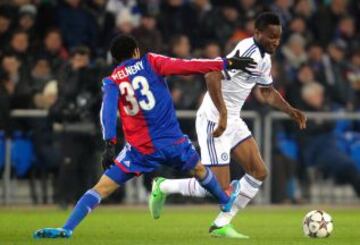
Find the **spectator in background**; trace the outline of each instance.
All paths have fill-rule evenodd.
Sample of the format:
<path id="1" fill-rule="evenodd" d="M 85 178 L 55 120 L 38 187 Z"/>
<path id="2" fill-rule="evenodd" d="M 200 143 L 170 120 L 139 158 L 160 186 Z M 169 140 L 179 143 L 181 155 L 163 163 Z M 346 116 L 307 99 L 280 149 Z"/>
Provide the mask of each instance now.
<path id="1" fill-rule="evenodd" d="M 13 93 L 13 89 L 9 75 L 4 71 L 0 69 L 0 131 L 5 131 L 5 132 L 9 131 L 10 123 L 9 124 L 9 119 L 11 103 L 11 94 Z"/>
<path id="2" fill-rule="evenodd" d="M 186 33 L 189 37 L 192 44 L 194 48 L 198 48 L 204 45 L 207 40 L 204 39 L 203 36 L 201 24 L 205 21 L 206 16 L 207 16 L 214 11 L 210 0 L 194 0 L 189 4 L 190 8 L 189 11 L 193 11 L 188 13 L 192 15 L 193 21 L 191 24 L 192 25 Z"/>
<path id="3" fill-rule="evenodd" d="M 321 45 L 315 42 L 314 43 L 310 43 L 307 48 L 307 52 L 308 62 L 307 62 L 311 68 L 314 72 L 316 81 L 325 81 L 325 75 L 324 70 L 323 59 L 324 51 Z"/>
<path id="4" fill-rule="evenodd" d="M 0 55 L 1 55 L 7 45 L 12 34 L 12 32 L 10 28 L 12 24 L 12 20 L 11 15 L 9 12 L 9 9 L 4 6 L 0 6 Z"/>
<path id="5" fill-rule="evenodd" d="M 306 84 L 313 83 L 315 82 L 314 73 L 310 66 L 306 64 L 302 64 L 299 68 L 297 72 L 296 77 L 293 82 L 288 85 L 286 89 L 287 93 L 286 94 L 287 100 L 288 98 L 289 103 L 297 107 L 301 107 L 304 105 L 302 104 L 303 100 L 301 98 L 301 93 L 302 89 Z"/>
<path id="6" fill-rule="evenodd" d="M 36 7 L 34 5 L 28 4 L 30 5 L 25 5 L 20 8 L 19 11 L 19 19 L 18 28 L 23 31 L 27 32 L 29 37 L 29 40 L 31 44 L 30 46 L 37 44 L 38 40 L 38 34 L 35 30 L 35 22 L 37 11 Z"/>
<path id="7" fill-rule="evenodd" d="M 1 60 L 1 69 L 5 71 L 9 76 L 10 79 L 6 86 L 8 94 L 11 96 L 11 108 L 28 108 L 31 101 L 31 92 L 29 84 L 27 78 L 28 74 L 22 65 L 22 63 L 19 59 L 16 54 L 12 53 L 5 53 Z"/>
<path id="8" fill-rule="evenodd" d="M 34 62 L 31 72 L 31 80 L 30 84 L 33 97 L 33 102 L 36 109 L 49 109 L 53 105 L 57 98 L 57 83 L 54 79 L 54 75 L 52 74 L 51 67 L 49 60 L 44 56 L 39 56 Z"/>
<path id="9" fill-rule="evenodd" d="M 116 18 L 115 34 L 131 34 L 135 27 L 134 21 L 131 14 L 128 9 L 122 9 L 118 14 Z"/>
<path id="10" fill-rule="evenodd" d="M 360 50 L 358 50 L 351 55 L 351 63 L 350 63 L 346 74 L 347 78 L 347 79 L 350 83 L 353 90 L 354 95 L 353 98 L 354 99 L 352 103 L 353 103 L 354 109 L 356 111 L 360 111 Z"/>
<path id="11" fill-rule="evenodd" d="M 310 166 L 312 165 L 321 170 L 324 175 L 334 178 L 337 182 L 351 184 L 359 197 L 360 195 L 360 173 L 357 169 L 354 161 L 340 150 L 336 144 L 336 139 L 332 131 L 334 127 L 333 123 L 325 120 L 309 120 L 305 130 L 298 134 L 300 153 L 305 166 Z M 306 111 L 311 111 L 315 112 L 329 110 L 329 106 L 325 105 L 324 96 L 324 87 L 317 83 L 308 83 L 303 87 L 301 92 L 304 103 L 303 109 Z"/>
<path id="12" fill-rule="evenodd" d="M 97 32 L 96 21 L 92 15 L 83 7 L 80 0 L 64 0 L 64 3 L 60 3 L 57 13 L 57 17 L 58 25 L 61 31 L 63 37 L 65 46 L 70 50 L 80 45 L 84 45 L 88 46 L 92 49 L 95 49 L 96 45 L 96 38 L 98 34 Z"/>
<path id="13" fill-rule="evenodd" d="M 286 68 L 287 73 L 290 79 L 294 78 L 296 71 L 307 59 L 307 55 L 305 51 L 306 40 L 301 35 L 297 34 L 292 34 L 289 38 L 288 40 L 281 50 L 281 53 L 284 57 L 284 64 Z"/>
<path id="14" fill-rule="evenodd" d="M 224 47 L 229 38 L 232 36 L 238 26 L 239 22 L 239 15 L 236 8 L 236 3 L 230 1 L 226 1 L 222 6 L 216 9 L 216 11 L 207 14 L 202 25 L 205 40 L 217 40 L 220 44 L 220 45 Z"/>
<path id="15" fill-rule="evenodd" d="M 97 70 L 90 67 L 90 51 L 87 47 L 79 46 L 73 52 L 69 64 L 65 67 L 58 79 L 58 98 L 54 105 L 50 108 L 50 115 L 53 120 L 58 123 L 56 128 L 61 132 L 61 145 L 63 158 L 60 166 L 59 175 L 59 204 L 64 208 L 78 199 L 82 192 L 94 184 L 96 177 L 96 141 L 96 128 L 100 102 L 99 98 L 100 85 Z M 67 191 L 70 189 L 74 190 L 71 192 Z"/>
<path id="16" fill-rule="evenodd" d="M 130 13 L 135 25 L 138 25 L 141 16 L 140 11 L 137 0 L 108 0 L 106 4 L 106 10 L 115 16 L 118 16 L 120 12 L 124 10 Z"/>
<path id="17" fill-rule="evenodd" d="M 347 10 L 348 0 L 332 0 L 329 6 L 321 7 L 315 14 L 311 22 L 311 26 L 315 35 L 315 39 L 320 42 L 320 44 L 324 47 L 330 42 L 334 34 L 333 29 L 337 24 L 342 16 L 347 14 Z"/>
<path id="18" fill-rule="evenodd" d="M 167 42 L 171 39 L 173 35 L 184 34 L 188 35 L 192 33 L 195 25 L 196 27 L 196 22 L 197 16 L 194 16 L 194 13 L 191 8 L 189 4 L 184 4 L 183 0 L 164 0 L 161 5 L 160 12 L 158 16 L 159 29 L 163 35 L 164 41 Z"/>
<path id="19" fill-rule="evenodd" d="M 356 50 L 360 48 L 360 44 L 359 37 L 356 33 L 356 28 L 353 17 L 352 17 L 348 15 L 343 17 L 339 20 L 339 22 L 335 31 L 334 39 L 339 39 L 343 41 L 347 44 L 347 48 L 349 52 Z"/>
<path id="20" fill-rule="evenodd" d="M 51 178 L 54 191 L 53 199 L 57 202 L 57 188 L 56 184 L 57 178 L 57 171 L 60 163 L 61 155 L 61 150 L 55 147 L 55 141 L 56 137 L 53 132 L 51 123 L 48 117 L 43 118 L 32 118 L 28 120 L 31 128 L 31 138 L 36 156 L 36 160 L 30 174 L 33 203 L 38 204 L 40 200 L 39 196 L 36 190 L 36 184 L 35 179 L 38 175 L 41 181 L 41 203 L 46 204 L 48 203 L 48 182 L 50 173 L 55 173 L 54 178 Z M 57 98 L 57 83 L 52 74 L 49 60 L 44 56 L 40 56 L 35 59 L 31 72 L 31 77 L 32 105 L 33 109 L 49 109 L 55 102 Z"/>
<path id="21" fill-rule="evenodd" d="M 170 48 L 169 50 L 170 56 L 174 56 L 179 58 L 186 59 L 191 58 L 191 46 L 189 38 L 185 35 L 175 35 L 170 41 Z"/>
<path id="22" fill-rule="evenodd" d="M 290 11 L 290 7 L 291 3 L 290 0 L 275 0 L 273 4 L 272 4 L 270 8 L 271 10 L 279 15 L 281 22 L 282 25 L 284 26 L 291 20 L 292 16 L 291 12 Z"/>
<path id="23" fill-rule="evenodd" d="M 52 73 L 57 74 L 60 70 L 61 66 L 65 63 L 69 56 L 68 52 L 63 45 L 62 36 L 60 30 L 58 29 L 53 28 L 53 29 L 48 30 L 45 36 L 43 43 L 43 45 L 39 51 L 39 53 L 44 54 L 48 59 L 50 63 L 52 71 Z"/>
<path id="24" fill-rule="evenodd" d="M 314 4 L 312 0 L 296 0 L 293 8 L 293 12 L 295 16 L 300 16 L 306 20 L 307 25 L 310 24 L 311 19 L 313 15 L 315 8 L 314 9 Z"/>
<path id="25" fill-rule="evenodd" d="M 246 38 L 251 37 L 254 33 L 255 28 L 254 23 L 255 25 L 255 20 L 253 19 L 249 19 L 239 24 L 235 31 L 227 42 L 225 48 L 225 53 L 230 53 L 234 48 L 238 42 Z"/>
<path id="26" fill-rule="evenodd" d="M 248 20 L 249 19 L 253 19 L 257 16 L 256 15 L 264 11 L 264 7 L 260 4 L 257 3 L 257 0 L 237 0 L 237 7 L 239 15 L 240 21 L 242 23 Z"/>
<path id="27" fill-rule="evenodd" d="M 9 50 L 15 54 L 20 60 L 22 64 L 22 66 L 28 69 L 31 63 L 31 55 L 29 45 L 30 45 L 29 40 L 29 36 L 27 32 L 20 30 L 18 30 L 13 33 L 12 37 L 11 37 Z"/>
<path id="28" fill-rule="evenodd" d="M 196 109 L 198 105 L 200 96 L 204 90 L 205 82 L 196 81 L 203 78 L 200 76 L 172 76 L 168 78 L 170 90 L 171 91 L 176 109 Z M 170 52 L 171 56 L 181 58 L 191 58 L 191 46 L 188 37 L 184 35 L 179 35 L 173 37 L 170 43 Z"/>
<path id="29" fill-rule="evenodd" d="M 326 90 L 326 93 L 329 97 L 332 102 L 336 103 L 344 108 L 352 109 L 350 104 L 351 96 L 351 88 L 349 83 L 346 79 L 344 72 L 343 72 L 346 67 L 345 53 L 346 51 L 346 43 L 340 40 L 335 41 L 328 45 L 328 54 L 323 55 L 323 63 L 325 75 L 325 80 L 321 81 Z"/>
<path id="30" fill-rule="evenodd" d="M 115 18 L 113 14 L 106 10 L 106 6 L 107 0 L 92 0 L 88 2 L 88 9 L 91 14 L 96 21 L 97 27 L 96 45 L 95 54 L 96 57 L 105 57 L 106 55 L 107 49 L 109 45 L 115 25 Z"/>
<path id="31" fill-rule="evenodd" d="M 203 49 L 203 53 L 202 57 L 210 59 L 214 59 L 220 57 L 221 57 L 221 49 L 218 43 L 216 42 L 208 42 Z"/>
<path id="32" fill-rule="evenodd" d="M 160 53 L 162 52 L 164 48 L 164 44 L 162 42 L 162 37 L 160 32 L 159 31 L 156 27 L 157 24 L 155 16 L 150 15 L 145 13 L 142 17 L 140 22 L 140 26 L 135 29 L 132 34 L 138 41 L 139 39 L 139 45 L 141 52 L 142 53 L 151 52 Z"/>
<path id="33" fill-rule="evenodd" d="M 296 17 L 295 17 L 289 21 L 288 28 L 284 30 L 286 34 L 284 35 L 285 37 L 284 38 L 286 41 L 288 37 L 295 33 L 298 34 L 299 34 L 304 37 L 307 42 L 311 42 L 313 38 L 311 32 L 308 32 L 306 22 L 304 18 L 298 16 Z"/>

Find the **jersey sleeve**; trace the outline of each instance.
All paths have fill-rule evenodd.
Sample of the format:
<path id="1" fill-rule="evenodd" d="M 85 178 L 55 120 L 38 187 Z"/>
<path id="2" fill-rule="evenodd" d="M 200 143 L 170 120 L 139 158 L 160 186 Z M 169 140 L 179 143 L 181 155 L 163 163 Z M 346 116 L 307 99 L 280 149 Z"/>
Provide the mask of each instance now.
<path id="1" fill-rule="evenodd" d="M 225 78 L 229 80 L 230 79 L 233 77 L 238 75 L 242 73 L 242 71 L 240 70 L 234 70 L 236 69 L 231 70 L 223 69 L 222 73 Z M 229 58 L 233 57 L 239 49 L 240 52 L 240 50 L 240 43 L 225 57 Z M 240 53 L 240 57 L 242 54 Z"/>
<path id="2" fill-rule="evenodd" d="M 250 81 L 254 81 L 257 85 L 262 86 L 270 86 L 273 82 L 271 74 L 271 61 L 269 57 L 262 58 L 256 46 L 252 45 L 246 49 L 242 50 L 239 44 L 227 55 L 227 58 L 234 56 L 239 49 L 240 56 L 247 56 L 253 59 L 257 63 L 256 67 L 247 69 L 253 74 L 250 75 L 240 70 L 223 70 L 222 73 L 226 79 L 230 79 L 236 76 L 239 76 Z"/>
<path id="3" fill-rule="evenodd" d="M 175 75 L 185 75 L 200 74 L 204 74 L 213 71 L 220 71 L 226 68 L 227 62 L 221 58 L 217 59 L 183 59 L 173 58 L 165 56 L 152 53 L 148 53 L 147 58 L 153 69 L 156 73 L 162 76 Z"/>
<path id="4" fill-rule="evenodd" d="M 271 58 L 267 59 L 258 65 L 259 66 L 261 66 L 257 69 L 259 70 L 259 75 L 257 79 L 256 77 L 256 84 L 260 86 L 269 86 L 273 84 L 273 79 L 271 75 L 271 63 L 270 59 Z"/>
<path id="5" fill-rule="evenodd" d="M 102 88 L 103 95 L 102 104 L 101 108 L 100 115 L 102 130 L 103 140 L 116 140 L 116 133 L 117 113 L 117 109 L 119 94 L 119 90 L 114 82 L 109 78 L 104 78 Z"/>

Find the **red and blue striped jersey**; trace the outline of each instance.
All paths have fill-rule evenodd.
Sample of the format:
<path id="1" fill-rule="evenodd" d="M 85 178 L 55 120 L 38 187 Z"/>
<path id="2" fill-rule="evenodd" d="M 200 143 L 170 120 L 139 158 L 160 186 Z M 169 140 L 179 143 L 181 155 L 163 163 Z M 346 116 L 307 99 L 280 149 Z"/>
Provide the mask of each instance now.
<path id="1" fill-rule="evenodd" d="M 126 141 L 139 152 L 143 154 L 150 154 L 158 150 L 183 138 L 183 134 L 180 128 L 176 115 L 171 95 L 164 76 L 173 75 L 179 75 L 202 74 L 213 71 L 220 71 L 226 68 L 226 61 L 222 59 L 208 60 L 210 59 L 193 59 L 189 60 L 172 58 L 152 53 L 148 53 L 139 59 L 130 59 L 123 62 L 114 69 L 111 75 L 103 79 L 103 100 L 100 114 L 104 141 L 116 139 L 116 128 L 117 112 L 118 110 L 122 123 L 122 127 Z"/>

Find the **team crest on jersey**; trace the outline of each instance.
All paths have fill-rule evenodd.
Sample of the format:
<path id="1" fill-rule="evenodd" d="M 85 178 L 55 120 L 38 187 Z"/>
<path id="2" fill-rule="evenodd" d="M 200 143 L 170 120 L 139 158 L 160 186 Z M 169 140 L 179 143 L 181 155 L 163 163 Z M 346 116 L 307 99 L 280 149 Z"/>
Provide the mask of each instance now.
<path id="1" fill-rule="evenodd" d="M 226 153 L 222 153 L 221 155 L 221 159 L 224 161 L 228 160 L 228 154 Z"/>

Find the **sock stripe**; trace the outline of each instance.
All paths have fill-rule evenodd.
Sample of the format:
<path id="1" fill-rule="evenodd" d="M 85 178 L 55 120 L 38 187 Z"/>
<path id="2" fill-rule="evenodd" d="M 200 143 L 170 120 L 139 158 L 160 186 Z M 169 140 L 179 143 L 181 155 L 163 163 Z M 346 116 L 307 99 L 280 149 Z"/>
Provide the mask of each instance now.
<path id="1" fill-rule="evenodd" d="M 100 194 L 93 189 L 91 189 L 89 190 L 85 193 L 91 195 L 96 198 L 99 203 L 101 201 L 101 197 Z"/>
<path id="2" fill-rule="evenodd" d="M 245 175 L 244 178 L 251 186 L 255 188 L 259 188 L 260 186 L 260 185 L 251 179 L 250 180 L 249 176 Z"/>
<path id="3" fill-rule="evenodd" d="M 240 192 L 239 195 L 240 195 L 251 200 L 252 198 L 245 194 L 246 193 Z"/>
<path id="4" fill-rule="evenodd" d="M 206 185 L 212 180 L 213 176 L 212 172 L 207 168 L 206 167 L 207 173 L 204 179 L 202 180 L 200 180 L 200 181 L 202 185 Z"/>

